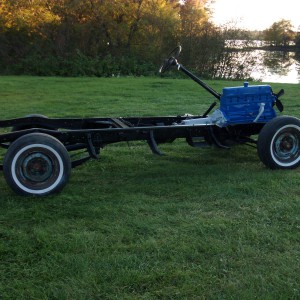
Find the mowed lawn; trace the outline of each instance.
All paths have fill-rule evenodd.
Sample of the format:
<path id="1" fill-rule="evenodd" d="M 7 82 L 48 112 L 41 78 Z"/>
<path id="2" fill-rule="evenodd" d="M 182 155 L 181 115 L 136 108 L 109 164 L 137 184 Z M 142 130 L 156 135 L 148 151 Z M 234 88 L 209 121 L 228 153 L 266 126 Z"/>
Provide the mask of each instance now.
<path id="1" fill-rule="evenodd" d="M 93 160 L 73 170 L 70 181 L 60 194 L 43 198 L 18 196 L 12 192 L 0 173 L 0 299 L 193 299 L 300 299 L 300 168 L 292 171 L 269 170 L 260 162 L 255 149 L 247 146 L 238 146 L 228 150 L 212 148 L 196 149 L 187 145 L 184 140 L 177 140 L 173 143 L 161 145 L 164 156 L 154 156 L 145 142 L 120 143 L 103 148 L 99 161 Z M 154 78 L 88 78 L 0 77 L 0 119 L 7 119 L 37 113 L 52 117 L 137 116 L 159 115 L 202 114 L 214 99 L 191 80 Z M 282 99 L 285 106 L 285 114 L 300 117 L 300 85 L 284 84 L 271 84 L 275 92 L 284 87 L 286 94 Z M 241 85 L 243 82 L 207 81 L 219 92 L 223 87 Z M 1 160 L 6 152 L 1 150 Z"/>

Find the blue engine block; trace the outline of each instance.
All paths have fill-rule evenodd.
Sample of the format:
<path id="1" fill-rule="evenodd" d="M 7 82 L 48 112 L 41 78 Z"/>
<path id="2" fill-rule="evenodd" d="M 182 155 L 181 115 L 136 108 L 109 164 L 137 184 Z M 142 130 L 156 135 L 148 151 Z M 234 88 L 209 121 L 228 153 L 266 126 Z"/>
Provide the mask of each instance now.
<path id="1" fill-rule="evenodd" d="M 262 85 L 248 86 L 248 82 L 244 82 L 244 86 L 236 87 L 232 87 L 224 88 L 221 97 L 220 102 L 220 108 L 226 120 L 227 125 L 236 124 L 245 124 L 255 122 L 261 122 L 265 123 L 276 117 L 276 113 L 273 107 L 276 100 L 271 88 L 269 85 Z"/>

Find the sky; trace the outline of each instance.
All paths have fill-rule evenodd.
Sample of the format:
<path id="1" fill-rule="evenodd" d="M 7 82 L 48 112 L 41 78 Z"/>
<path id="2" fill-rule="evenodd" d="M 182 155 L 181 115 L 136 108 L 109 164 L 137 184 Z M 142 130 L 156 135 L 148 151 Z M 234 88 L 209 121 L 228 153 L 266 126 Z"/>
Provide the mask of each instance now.
<path id="1" fill-rule="evenodd" d="M 294 30 L 300 30 L 300 0 L 286 0 L 282 1 L 278 0 L 252 0 L 248 1 L 242 0 L 215 0 L 215 3 L 211 5 L 213 12 L 213 20 L 218 26 L 232 21 L 240 28 L 254 30 L 263 30 L 270 27 L 273 23 L 283 19 L 291 21 L 294 27 Z"/>

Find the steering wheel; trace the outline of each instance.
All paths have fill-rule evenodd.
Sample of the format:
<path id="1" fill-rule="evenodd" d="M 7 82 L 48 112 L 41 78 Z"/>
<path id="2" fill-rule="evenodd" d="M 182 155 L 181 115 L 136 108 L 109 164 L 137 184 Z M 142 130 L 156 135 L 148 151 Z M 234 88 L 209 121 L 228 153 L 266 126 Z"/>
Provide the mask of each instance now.
<path id="1" fill-rule="evenodd" d="M 179 45 L 170 52 L 168 56 L 170 58 L 165 59 L 159 70 L 159 73 L 163 73 L 170 69 L 171 66 L 176 65 L 177 61 L 177 59 L 181 53 L 182 47 Z"/>

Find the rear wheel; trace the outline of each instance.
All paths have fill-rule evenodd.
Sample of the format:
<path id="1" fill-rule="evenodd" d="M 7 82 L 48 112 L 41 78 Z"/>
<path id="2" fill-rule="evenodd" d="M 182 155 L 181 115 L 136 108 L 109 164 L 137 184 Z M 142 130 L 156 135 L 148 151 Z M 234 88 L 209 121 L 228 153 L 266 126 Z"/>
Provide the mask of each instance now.
<path id="1" fill-rule="evenodd" d="M 58 192 L 65 186 L 69 178 L 71 170 L 71 162 L 68 152 L 62 143 L 54 137 L 40 133 L 32 133 L 21 137 L 11 144 L 4 158 L 3 169 L 4 176 L 9 186 L 16 192 L 23 195 L 36 195 L 43 196 Z"/>
<path id="2" fill-rule="evenodd" d="M 257 147 L 259 156 L 262 162 L 268 167 L 272 169 L 291 169 L 295 168 L 300 165 L 300 120 L 294 117 L 286 116 L 281 116 L 272 120 L 263 127 L 259 135 Z"/>

